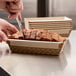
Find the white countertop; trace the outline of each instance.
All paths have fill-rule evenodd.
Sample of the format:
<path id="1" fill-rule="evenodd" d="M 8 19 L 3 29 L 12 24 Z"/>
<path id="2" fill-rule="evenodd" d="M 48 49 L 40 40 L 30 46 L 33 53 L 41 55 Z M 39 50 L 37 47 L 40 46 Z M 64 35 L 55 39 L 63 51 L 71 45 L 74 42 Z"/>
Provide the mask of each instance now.
<path id="1" fill-rule="evenodd" d="M 76 31 L 72 31 L 70 36 L 69 39 L 69 40 L 66 45 L 63 53 L 59 56 L 47 56 L 39 55 L 41 56 L 37 55 L 38 56 L 32 55 L 26 55 L 12 54 L 8 56 L 3 56 L 5 57 L 0 58 L 0 65 L 13 76 L 76 76 Z"/>

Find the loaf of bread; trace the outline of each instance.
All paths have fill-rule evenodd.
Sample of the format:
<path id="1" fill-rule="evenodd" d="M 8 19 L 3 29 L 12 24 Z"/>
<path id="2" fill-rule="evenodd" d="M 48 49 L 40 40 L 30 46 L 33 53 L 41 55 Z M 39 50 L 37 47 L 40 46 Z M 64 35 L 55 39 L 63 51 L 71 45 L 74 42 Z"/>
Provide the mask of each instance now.
<path id="1" fill-rule="evenodd" d="M 29 30 L 23 29 L 22 32 L 24 36 L 22 36 L 20 32 L 18 32 L 9 36 L 8 35 L 9 39 L 20 39 L 29 40 L 33 40 L 46 41 L 50 41 L 63 42 L 67 39 L 54 32 L 50 32 L 46 30 L 38 29 L 27 29 Z"/>

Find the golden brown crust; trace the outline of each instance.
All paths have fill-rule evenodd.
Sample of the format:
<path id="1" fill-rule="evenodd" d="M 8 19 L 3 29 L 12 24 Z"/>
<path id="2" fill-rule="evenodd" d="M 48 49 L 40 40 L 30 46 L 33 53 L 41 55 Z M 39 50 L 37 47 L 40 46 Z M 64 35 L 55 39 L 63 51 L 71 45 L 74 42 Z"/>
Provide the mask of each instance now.
<path id="1" fill-rule="evenodd" d="M 25 29 L 21 32 L 23 32 L 24 38 L 20 35 L 20 32 L 18 32 L 8 37 L 11 39 L 27 39 L 34 40 L 47 41 L 51 41 L 64 42 L 66 39 L 58 34 L 59 33 L 50 32 L 46 30 L 38 29 L 29 29 L 27 30 Z"/>

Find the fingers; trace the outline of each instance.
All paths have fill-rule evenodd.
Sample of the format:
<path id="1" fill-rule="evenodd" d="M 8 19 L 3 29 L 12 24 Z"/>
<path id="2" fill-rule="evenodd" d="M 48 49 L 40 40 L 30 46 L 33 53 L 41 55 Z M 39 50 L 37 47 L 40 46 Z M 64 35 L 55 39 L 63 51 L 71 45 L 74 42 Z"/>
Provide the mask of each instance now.
<path id="1" fill-rule="evenodd" d="M 6 40 L 8 39 L 4 32 L 0 31 L 0 42 L 4 41 L 8 41 Z"/>
<path id="2" fill-rule="evenodd" d="M 5 20 L 4 19 L 0 19 L 0 30 L 4 32 L 9 31 L 10 33 L 14 33 L 18 32 L 18 29 L 16 27 Z"/>
<path id="3" fill-rule="evenodd" d="M 18 30 L 14 25 L 10 24 L 7 26 L 7 29 L 11 35 L 12 34 L 18 32 Z"/>
<path id="4" fill-rule="evenodd" d="M 0 30 L 6 34 L 6 36 L 8 36 L 8 31 L 6 29 L 2 29 Z"/>

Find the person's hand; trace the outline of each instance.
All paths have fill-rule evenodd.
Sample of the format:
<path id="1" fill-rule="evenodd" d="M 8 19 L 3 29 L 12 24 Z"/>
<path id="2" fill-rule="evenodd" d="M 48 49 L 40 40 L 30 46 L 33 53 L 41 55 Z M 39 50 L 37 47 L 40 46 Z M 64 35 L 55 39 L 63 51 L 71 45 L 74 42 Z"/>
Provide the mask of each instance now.
<path id="1" fill-rule="evenodd" d="M 21 12 L 23 9 L 23 5 L 22 0 L 0 0 L 0 8 L 3 9 L 9 13 L 9 16 L 8 17 L 12 19 L 18 17 L 19 17 L 20 20 L 21 18 Z"/>
<path id="2" fill-rule="evenodd" d="M 8 37 L 7 38 L 8 34 L 12 34 L 18 32 L 17 28 L 13 25 L 6 21 L 7 20 L 0 19 L 0 42 L 5 41 L 9 38 Z"/>

